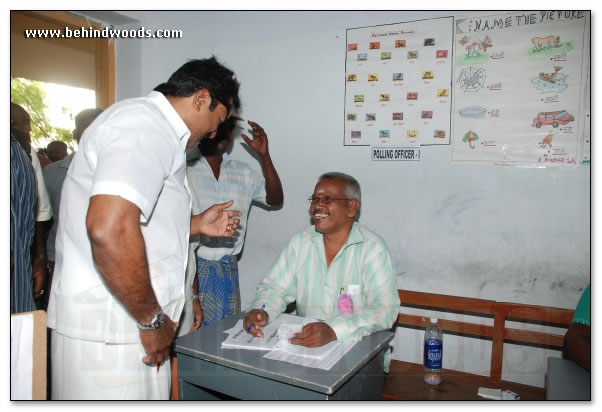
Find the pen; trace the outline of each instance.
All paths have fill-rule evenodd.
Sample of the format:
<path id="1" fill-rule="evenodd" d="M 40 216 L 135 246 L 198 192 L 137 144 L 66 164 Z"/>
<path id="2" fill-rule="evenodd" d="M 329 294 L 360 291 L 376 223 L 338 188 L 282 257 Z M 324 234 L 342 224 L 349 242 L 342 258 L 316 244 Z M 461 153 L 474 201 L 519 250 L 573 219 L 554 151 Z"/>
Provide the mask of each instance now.
<path id="1" fill-rule="evenodd" d="M 159 372 L 160 368 L 160 362 L 157 362 L 157 372 Z"/>

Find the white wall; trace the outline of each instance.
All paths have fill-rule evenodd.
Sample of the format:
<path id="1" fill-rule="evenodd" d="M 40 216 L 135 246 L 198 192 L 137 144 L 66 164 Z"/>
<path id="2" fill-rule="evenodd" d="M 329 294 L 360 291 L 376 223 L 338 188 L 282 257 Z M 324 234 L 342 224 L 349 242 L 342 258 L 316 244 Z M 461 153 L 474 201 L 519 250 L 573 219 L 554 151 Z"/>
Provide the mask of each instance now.
<path id="1" fill-rule="evenodd" d="M 210 56 L 214 53 L 215 43 L 215 12 L 209 11 L 202 12 L 170 11 L 153 12 L 129 11 L 118 13 L 137 21 L 118 28 L 141 28 L 153 30 L 183 30 L 183 35 L 180 39 L 168 38 L 140 39 L 121 39 L 116 41 L 116 100 L 144 95 L 148 93 L 157 85 L 166 81 L 173 72 L 188 60 Z"/>
<path id="2" fill-rule="evenodd" d="M 371 162 L 368 147 L 343 147 L 345 50 L 345 29 L 450 15 L 445 12 L 215 12 L 215 19 L 203 12 L 190 12 L 174 15 L 170 12 L 137 12 L 135 18 L 146 24 L 179 25 L 189 36 L 207 40 L 202 45 L 188 37 L 178 43 L 141 41 L 142 93 L 161 82 L 188 57 L 201 57 L 213 52 L 236 73 L 240 81 L 244 117 L 259 122 L 270 137 L 270 150 L 284 187 L 285 201 L 282 210 L 270 212 L 254 207 L 250 215 L 246 243 L 240 263 L 242 300 L 245 307 L 263 273 L 292 235 L 310 223 L 307 200 L 320 173 L 336 170 L 351 174 L 359 180 L 363 194 L 361 221 L 384 237 L 390 247 L 398 272 L 398 287 L 412 290 L 568 308 L 574 309 L 582 290 L 590 280 L 590 166 L 580 166 L 575 169 L 540 169 L 494 166 L 451 165 L 451 146 L 423 146 L 422 161 L 414 163 Z M 543 387 L 546 351 L 506 346 L 503 378 Z M 459 341 L 450 335 L 447 339 L 443 367 L 488 374 L 490 343 L 481 341 Z M 407 331 L 397 331 L 394 358 L 421 362 L 421 334 Z M 259 168 L 257 162 L 239 145 L 235 145 L 232 155 Z"/>

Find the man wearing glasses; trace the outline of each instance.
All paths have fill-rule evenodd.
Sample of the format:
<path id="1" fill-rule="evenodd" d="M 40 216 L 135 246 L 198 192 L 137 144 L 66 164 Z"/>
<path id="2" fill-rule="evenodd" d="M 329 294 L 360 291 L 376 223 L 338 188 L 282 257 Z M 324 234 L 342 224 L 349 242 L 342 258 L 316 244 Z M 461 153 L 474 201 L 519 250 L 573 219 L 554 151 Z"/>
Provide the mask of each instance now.
<path id="1" fill-rule="evenodd" d="M 240 212 L 226 210 L 233 202 L 216 204 L 199 215 L 191 216 L 191 200 L 186 181 L 186 147 L 194 147 L 202 136 L 214 137 L 216 129 L 240 104 L 238 95 L 239 85 L 233 72 L 213 58 L 189 61 L 146 97 L 120 101 L 104 111 L 84 132 L 67 174 L 62 191 L 62 202 L 70 207 L 61 207 L 56 242 L 56 264 L 48 311 L 48 326 L 53 329 L 51 349 L 52 371 L 52 399 L 168 399 L 170 379 L 169 354 L 184 302 L 184 276 L 190 235 L 233 236 L 239 222 Z"/>
<path id="2" fill-rule="evenodd" d="M 396 278 L 391 256 L 383 239 L 356 221 L 360 211 L 361 193 L 359 183 L 352 177 L 342 173 L 332 172 L 321 175 L 310 200 L 310 214 L 315 224 L 293 236 L 275 262 L 268 270 L 259 285 L 249 307 L 253 308 L 245 314 L 244 327 L 252 335 L 263 337 L 262 327 L 283 312 L 288 304 L 296 301 L 297 315 L 321 320 L 306 325 L 289 343 L 310 347 L 322 346 L 334 340 L 343 341 L 360 340 L 362 336 L 391 327 L 396 319 L 400 302 L 397 291 Z"/>

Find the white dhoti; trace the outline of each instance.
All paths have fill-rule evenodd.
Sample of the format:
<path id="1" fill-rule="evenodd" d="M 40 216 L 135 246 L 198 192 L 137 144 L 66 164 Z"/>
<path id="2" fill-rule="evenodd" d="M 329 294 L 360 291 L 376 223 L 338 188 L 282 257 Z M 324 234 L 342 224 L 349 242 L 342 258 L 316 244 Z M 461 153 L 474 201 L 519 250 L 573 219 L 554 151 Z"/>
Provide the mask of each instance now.
<path id="1" fill-rule="evenodd" d="M 90 341 L 75 339 L 60 334 L 52 329 L 51 358 L 51 377 L 52 381 L 51 390 L 51 400 L 168 400 L 170 392 L 170 363 L 169 359 L 163 363 L 158 372 L 156 365 L 150 366 L 143 363 L 142 359 L 146 354 L 141 344 L 108 344 L 104 342 Z"/>

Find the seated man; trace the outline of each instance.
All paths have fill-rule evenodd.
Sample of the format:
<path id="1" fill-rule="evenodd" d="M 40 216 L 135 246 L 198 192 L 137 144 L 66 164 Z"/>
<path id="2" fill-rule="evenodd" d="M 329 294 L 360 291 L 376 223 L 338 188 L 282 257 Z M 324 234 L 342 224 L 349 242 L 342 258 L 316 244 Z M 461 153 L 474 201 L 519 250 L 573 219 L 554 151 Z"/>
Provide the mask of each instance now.
<path id="1" fill-rule="evenodd" d="M 573 360 L 579 365 L 588 371 L 591 370 L 591 317 L 590 294 L 590 285 L 588 285 L 584 291 L 577 305 L 572 322 L 565 336 L 564 343 L 564 352 L 565 358 Z"/>
<path id="2" fill-rule="evenodd" d="M 354 178 L 342 173 L 331 172 L 321 175 L 310 199 L 310 213 L 315 225 L 296 234 L 288 243 L 277 259 L 264 276 L 250 305 L 252 309 L 245 314 L 244 328 L 253 335 L 263 337 L 262 327 L 285 310 L 287 304 L 296 301 L 297 315 L 321 320 L 306 325 L 289 343 L 310 347 L 322 346 L 334 340 L 343 341 L 359 340 L 362 336 L 390 328 L 396 319 L 400 303 L 397 290 L 395 273 L 391 256 L 383 239 L 355 221 L 359 215 L 361 200 L 360 186 Z M 260 309 L 265 304 L 265 313 Z"/>

